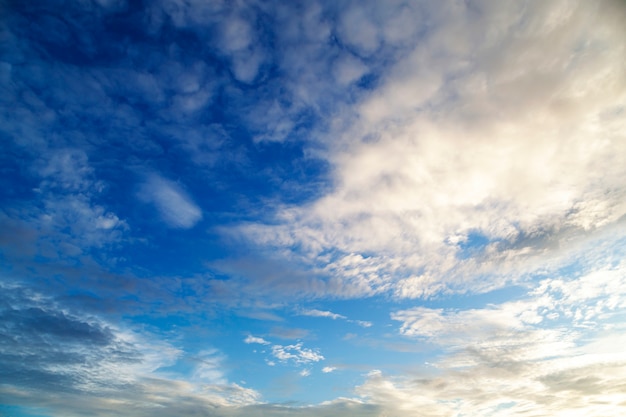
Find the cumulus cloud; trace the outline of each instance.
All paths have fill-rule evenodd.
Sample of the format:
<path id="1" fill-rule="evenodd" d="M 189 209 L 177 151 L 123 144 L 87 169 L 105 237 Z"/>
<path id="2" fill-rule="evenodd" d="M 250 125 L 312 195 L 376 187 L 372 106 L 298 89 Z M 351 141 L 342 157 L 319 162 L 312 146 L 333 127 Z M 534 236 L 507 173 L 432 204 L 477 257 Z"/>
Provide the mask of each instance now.
<path id="1" fill-rule="evenodd" d="M 323 368 L 322 367 L 322 372 L 325 373 L 329 373 L 333 372 L 337 369 L 336 367 L 328 366 Z"/>
<path id="2" fill-rule="evenodd" d="M 202 217 L 202 211 L 179 185 L 158 175 L 153 174 L 142 184 L 139 196 L 144 201 L 154 204 L 164 222 L 169 226 L 173 228 L 178 228 L 187 229 L 192 227 L 200 221 Z"/>
<path id="3" fill-rule="evenodd" d="M 329 136 L 327 157 L 332 166 L 333 189 L 309 205 L 279 209 L 272 224 L 244 224 L 238 231 L 264 246 L 271 244 L 298 262 L 305 261 L 323 275 L 342 278 L 336 294 L 365 295 L 388 291 L 399 297 L 418 297 L 455 289 L 484 291 L 482 276 L 492 276 L 491 287 L 544 267 L 544 255 L 558 244 L 562 252 L 611 225 L 617 226 L 626 212 L 624 186 L 624 99 L 626 90 L 624 48 L 618 48 L 624 33 L 616 16 L 624 12 L 612 2 L 592 4 L 534 4 L 527 7 L 481 7 L 479 18 L 461 4 L 445 9 L 423 9 L 432 16 L 433 29 L 387 72 L 378 85 L 357 104 L 355 112 L 343 111 L 343 120 Z M 369 23 L 362 29 L 372 35 L 353 47 L 374 52 L 380 39 Z M 346 22 L 369 22 L 360 11 L 346 14 Z M 476 31 L 475 27 L 488 27 L 489 31 Z"/>

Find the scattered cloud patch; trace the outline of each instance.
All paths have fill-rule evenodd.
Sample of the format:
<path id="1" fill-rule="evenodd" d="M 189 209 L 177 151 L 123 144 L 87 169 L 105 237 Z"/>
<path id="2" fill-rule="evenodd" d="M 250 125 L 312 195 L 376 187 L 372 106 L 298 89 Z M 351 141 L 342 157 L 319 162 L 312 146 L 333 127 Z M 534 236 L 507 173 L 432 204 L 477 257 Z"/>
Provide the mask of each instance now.
<path id="1" fill-rule="evenodd" d="M 156 174 L 151 174 L 141 187 L 139 196 L 144 201 L 152 203 L 158 211 L 162 219 L 169 227 L 176 228 L 187 229 L 196 225 L 202 218 L 202 211 L 179 185 Z"/>
<path id="2" fill-rule="evenodd" d="M 330 318 L 334 320 L 339 319 L 346 319 L 346 317 L 345 316 L 328 311 L 324 311 L 315 309 L 311 309 L 309 310 L 303 310 L 299 313 L 304 316 L 317 317 L 325 317 Z"/>
<path id="3" fill-rule="evenodd" d="M 573 405 L 590 413 L 615 412 L 620 406 L 614 384 L 623 377 L 626 357 L 619 349 L 624 329 L 623 322 L 626 294 L 619 287 L 624 285 L 624 262 L 617 265 L 595 270 L 573 279 L 546 279 L 537 283 L 524 298 L 475 309 L 436 309 L 417 307 L 392 313 L 392 319 L 401 321 L 400 334 L 437 345 L 445 353 L 431 364 L 435 371 L 424 371 L 420 381 L 385 376 L 381 373 L 370 374 L 367 383 L 358 389 L 363 395 L 381 398 L 383 388 L 387 398 L 401 401 L 407 409 L 424 410 L 439 415 L 444 415 L 454 409 L 470 414 L 489 409 L 497 416 L 505 412 L 502 404 L 507 404 L 506 412 L 519 411 L 529 408 L 566 416 Z M 485 381 L 471 387 L 465 382 Z M 464 399 L 453 405 L 452 397 Z M 558 391 L 562 397 L 549 397 Z M 420 394 L 409 399 L 409 392 Z M 443 383 L 447 390 L 438 389 Z M 601 397 L 607 401 L 597 401 Z"/>
<path id="4" fill-rule="evenodd" d="M 299 310 L 299 314 L 303 316 L 316 317 L 323 317 L 330 318 L 334 320 L 341 319 L 351 323 L 355 323 L 364 328 L 371 327 L 372 323 L 368 321 L 348 319 L 346 316 L 329 311 L 325 311 L 316 309 L 304 309 L 300 311 Z"/>
<path id="5" fill-rule="evenodd" d="M 256 344 L 267 345 L 271 343 L 267 341 L 262 338 L 253 336 L 252 335 L 248 335 L 244 340 L 244 343 L 249 344 Z"/>
<path id="6" fill-rule="evenodd" d="M 313 362 L 318 362 L 326 359 L 316 350 L 303 347 L 301 342 L 296 344 L 283 346 L 284 345 L 272 345 L 272 355 L 279 361 L 283 363 L 305 364 Z"/>

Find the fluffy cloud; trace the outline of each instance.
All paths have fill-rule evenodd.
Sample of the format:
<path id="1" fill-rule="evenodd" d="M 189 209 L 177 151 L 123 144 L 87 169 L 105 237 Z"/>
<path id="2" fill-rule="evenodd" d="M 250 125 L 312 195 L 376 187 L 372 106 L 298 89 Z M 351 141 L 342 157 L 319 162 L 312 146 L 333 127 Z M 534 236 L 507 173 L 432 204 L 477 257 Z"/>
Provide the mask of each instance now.
<path id="1" fill-rule="evenodd" d="M 479 20 L 462 5 L 449 6 L 449 14 L 438 14 L 438 8 L 432 8 L 433 27 L 407 56 L 396 63 L 373 90 L 358 103 L 354 112 L 344 111 L 328 139 L 326 156 L 332 165 L 333 189 L 318 199 L 302 207 L 285 207 L 276 214 L 273 224 L 246 224 L 238 231 L 264 246 L 273 245 L 293 261 L 308 263 L 313 270 L 329 277 L 342 277 L 335 294 L 355 296 L 389 291 L 400 297 L 426 296 L 445 290 L 485 290 L 477 277 L 492 276 L 491 287 L 502 286 L 504 281 L 545 267 L 545 254 L 558 245 L 563 252 L 621 222 L 626 211 L 623 182 L 626 150 L 623 139 L 626 81 L 624 77 L 625 50 L 619 46 L 623 33 L 618 17 L 624 10 L 609 2 L 594 4 L 534 4 L 526 8 L 481 6 Z M 372 39 L 354 47 L 373 52 L 380 37 L 367 27 Z M 347 20 L 365 21 L 359 13 Z M 477 31 L 475 27 L 488 27 L 489 31 Z"/>
<path id="2" fill-rule="evenodd" d="M 573 408 L 588 414 L 618 414 L 621 405 L 619 389 L 626 371 L 626 356 L 619 348 L 623 342 L 623 311 L 626 306 L 626 294 L 623 289 L 625 273 L 623 262 L 617 265 L 598 269 L 573 279 L 547 279 L 540 282 L 522 299 L 475 309 L 457 310 L 418 307 L 393 313 L 391 318 L 403 322 L 400 331 L 405 336 L 429 342 L 442 348 L 444 353 L 434 362 L 422 367 L 413 377 L 385 377 L 379 372 L 370 375 L 368 381 L 357 390 L 375 402 L 407 410 L 420 409 L 426 415 L 445 415 L 454 411 L 470 414 L 489 412 L 496 416 L 527 410 L 548 415 L 571 415 Z"/>

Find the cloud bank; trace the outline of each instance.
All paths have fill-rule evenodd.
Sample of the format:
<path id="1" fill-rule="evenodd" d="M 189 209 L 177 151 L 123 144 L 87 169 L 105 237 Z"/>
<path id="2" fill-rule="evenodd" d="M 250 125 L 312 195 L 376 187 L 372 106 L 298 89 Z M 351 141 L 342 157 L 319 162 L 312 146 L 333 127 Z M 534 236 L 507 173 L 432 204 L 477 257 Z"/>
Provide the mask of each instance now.
<path id="1" fill-rule="evenodd" d="M 616 3 L 588 4 L 563 3 L 546 5 L 533 3 L 494 7 L 478 4 L 476 13 L 468 6 L 448 4 L 426 10 L 434 28 L 420 37 L 413 48 L 395 62 L 378 81 L 376 88 L 363 94 L 356 104 L 336 115 L 336 127 L 331 126 L 324 155 L 331 163 L 333 187 L 328 193 L 306 205 L 279 209 L 271 224 L 242 224 L 240 232 L 266 248 L 268 244 L 323 277 L 341 277 L 341 297 L 390 292 L 403 299 L 428 296 L 444 291 L 479 289 L 484 276 L 491 277 L 484 291 L 546 267 L 546 254 L 573 251 L 580 241 L 590 239 L 623 222 L 625 212 L 623 179 L 624 165 L 624 49 L 616 46 L 623 33 L 614 16 L 624 12 Z M 364 19 L 363 11 L 346 13 L 346 22 L 361 22 L 369 37 L 359 35 L 360 44 L 349 44 L 365 56 L 376 51 L 383 38 L 375 24 Z"/>

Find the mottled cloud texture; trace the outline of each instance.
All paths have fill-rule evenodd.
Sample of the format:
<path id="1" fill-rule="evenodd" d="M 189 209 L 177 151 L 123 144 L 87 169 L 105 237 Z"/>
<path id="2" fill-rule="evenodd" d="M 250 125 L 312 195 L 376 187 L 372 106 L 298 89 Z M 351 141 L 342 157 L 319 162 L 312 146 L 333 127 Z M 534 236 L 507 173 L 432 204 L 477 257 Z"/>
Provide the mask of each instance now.
<path id="1" fill-rule="evenodd" d="M 448 416 L 615 416 L 626 414 L 625 318 L 626 292 L 626 6 L 623 1 L 292 1 L 111 0 L 71 1 L 3 1 L 0 21 L 0 414 L 19 417 L 130 416 Z"/>

